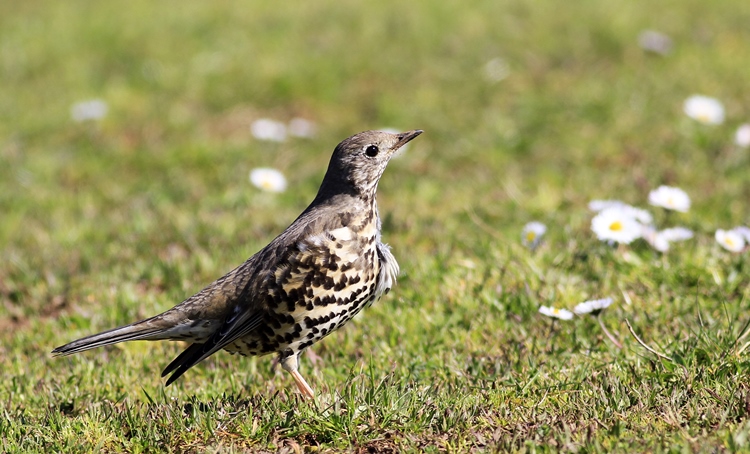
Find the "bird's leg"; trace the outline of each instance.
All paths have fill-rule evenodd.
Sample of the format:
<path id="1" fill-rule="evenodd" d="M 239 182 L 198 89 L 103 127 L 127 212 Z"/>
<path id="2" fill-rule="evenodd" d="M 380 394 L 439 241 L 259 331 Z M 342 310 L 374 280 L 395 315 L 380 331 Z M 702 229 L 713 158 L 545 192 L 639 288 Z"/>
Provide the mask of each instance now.
<path id="1" fill-rule="evenodd" d="M 282 368 L 291 374 L 301 393 L 305 398 L 315 399 L 314 391 L 312 389 L 298 371 L 298 354 L 294 354 L 284 358 L 281 361 Z"/>
<path id="2" fill-rule="evenodd" d="M 313 400 L 315 399 L 314 391 L 312 389 L 301 375 L 297 370 L 292 370 L 294 371 L 290 371 L 300 391 L 304 397 L 309 398 Z"/>

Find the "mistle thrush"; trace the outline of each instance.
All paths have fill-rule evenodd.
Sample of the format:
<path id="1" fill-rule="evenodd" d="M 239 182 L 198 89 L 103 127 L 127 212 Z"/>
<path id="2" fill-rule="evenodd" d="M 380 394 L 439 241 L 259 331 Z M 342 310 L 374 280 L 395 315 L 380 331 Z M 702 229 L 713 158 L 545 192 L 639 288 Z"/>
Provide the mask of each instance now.
<path id="1" fill-rule="evenodd" d="M 381 242 L 380 223 L 376 200 L 378 182 L 394 152 L 423 132 L 415 130 L 398 134 L 376 131 L 361 132 L 343 141 L 335 148 L 326 174 L 315 199 L 289 227 L 269 244 L 236 268 L 168 311 L 147 319 L 80 339 L 55 349 L 54 355 L 67 355 L 120 342 L 138 340 L 181 340 L 192 344 L 164 369 L 162 376 L 171 375 L 166 382 L 168 386 L 193 366 L 221 349 L 247 356 L 277 353 L 283 368 L 290 373 L 304 396 L 314 398 L 314 392 L 298 371 L 298 358 L 301 352 L 343 325 L 363 309 L 388 292 L 396 280 L 399 267 L 388 246 Z"/>

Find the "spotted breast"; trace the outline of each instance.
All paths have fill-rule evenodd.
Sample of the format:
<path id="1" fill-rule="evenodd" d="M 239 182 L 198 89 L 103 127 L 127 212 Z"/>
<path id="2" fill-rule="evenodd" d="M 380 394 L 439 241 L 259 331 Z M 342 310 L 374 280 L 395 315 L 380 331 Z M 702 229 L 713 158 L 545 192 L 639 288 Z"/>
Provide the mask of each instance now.
<path id="1" fill-rule="evenodd" d="M 273 278 L 266 281 L 267 287 L 262 293 L 266 295 L 267 311 L 261 328 L 225 347 L 227 351 L 244 355 L 262 355 L 279 351 L 281 359 L 295 355 L 342 326 L 363 309 L 388 292 L 395 282 L 400 268 L 388 246 L 380 241 L 380 222 L 375 205 L 371 210 L 356 210 L 361 213 L 373 213 L 375 216 L 363 216 L 353 221 L 350 216 L 339 216 L 350 222 L 341 226 L 305 236 L 281 254 L 287 256 L 273 272 Z"/>

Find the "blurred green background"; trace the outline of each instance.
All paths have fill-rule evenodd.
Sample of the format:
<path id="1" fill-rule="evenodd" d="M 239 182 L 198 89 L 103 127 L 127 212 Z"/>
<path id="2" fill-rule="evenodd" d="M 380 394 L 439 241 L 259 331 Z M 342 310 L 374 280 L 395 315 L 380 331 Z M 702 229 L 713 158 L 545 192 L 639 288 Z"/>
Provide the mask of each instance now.
<path id="1" fill-rule="evenodd" d="M 750 2 L 744 1 L 479 1 L 158 2 L 34 1 L 0 3 L 0 361 L 0 397 L 10 421 L 0 425 L 6 450 L 71 449 L 145 450 L 219 446 L 279 448 L 285 436 L 302 446 L 363 447 L 395 430 L 401 449 L 484 447 L 472 431 L 515 426 L 517 415 L 496 416 L 517 389 L 510 384 L 481 405 L 476 383 L 522 383 L 527 409 L 556 383 L 583 380 L 591 360 L 579 355 L 598 348 L 602 361 L 638 383 L 645 367 L 636 345 L 622 353 L 592 339 L 593 323 L 553 331 L 535 312 L 540 303 L 569 307 L 585 298 L 612 295 L 620 297 L 612 325 L 627 337 L 623 317 L 640 322 L 647 335 L 675 348 L 702 325 L 693 318 L 699 311 L 714 327 L 715 360 L 730 347 L 741 326 L 748 293 L 747 254 L 731 258 L 714 245 L 713 230 L 750 222 L 748 152 L 733 143 L 735 128 L 750 120 Z M 126 358 L 91 352 L 70 360 L 50 360 L 49 350 L 74 338 L 166 310 L 250 256 L 290 223 L 313 198 L 335 144 L 358 131 L 387 127 L 426 130 L 404 155 L 391 163 L 378 190 L 385 241 L 391 244 L 404 273 L 395 292 L 349 327 L 315 347 L 324 363 L 313 366 L 323 390 L 333 393 L 363 361 L 376 379 L 390 370 L 396 383 L 437 384 L 475 358 L 493 357 L 494 366 L 441 390 L 439 405 L 456 408 L 458 396 L 472 396 L 490 415 L 481 423 L 462 413 L 452 422 L 455 433 L 412 415 L 416 425 L 383 423 L 367 435 L 325 438 L 326 425 L 309 415 L 284 421 L 291 432 L 273 432 L 294 401 L 290 396 L 260 418 L 268 425 L 250 435 L 238 429 L 227 439 L 214 432 L 163 427 L 137 445 L 91 407 L 101 400 L 119 402 L 116 413 L 135 411 L 138 426 L 154 419 L 145 405 L 161 388 L 157 373 L 180 346 L 130 346 L 110 352 L 134 352 Z M 664 257 L 637 244 L 625 258 L 598 242 L 590 231 L 589 200 L 616 198 L 645 208 L 648 191 L 663 183 L 678 186 L 689 192 L 694 204 L 689 215 L 657 215 L 658 223 L 686 225 L 696 231 L 696 240 Z M 573 446 L 615 450 L 622 434 L 615 421 L 638 419 L 628 439 L 668 449 L 673 442 L 688 449 L 727 447 L 744 421 L 739 394 L 729 387 L 722 405 L 741 413 L 724 435 L 711 438 L 700 425 L 654 426 L 658 409 L 601 417 L 609 431 L 588 439 L 572 437 Z M 268 379 L 283 389 L 289 378 L 270 372 L 267 360 L 238 359 L 222 354 L 186 376 L 186 388 L 209 401 L 227 391 L 274 401 Z M 547 408 L 547 420 L 497 436 L 494 447 L 564 446 L 564 431 L 536 429 L 557 424 L 561 409 Z M 252 122 L 263 117 L 285 122 L 300 117 L 316 123 L 317 135 L 278 143 L 258 140 L 249 132 Z M 696 93 L 717 97 L 727 109 L 724 124 L 705 126 L 683 115 L 683 100 Z M 276 167 L 288 177 L 290 187 L 282 194 L 265 194 L 248 183 L 248 172 L 255 167 Z M 520 228 L 532 219 L 549 227 L 546 244 L 534 255 L 520 247 Z M 74 122 L 70 106 L 91 99 L 102 99 L 109 108 L 102 120 Z M 639 47 L 639 34 L 651 28 L 672 39 L 672 50 L 664 55 Z M 535 341 L 560 336 L 552 352 Z M 75 442 L 79 433 L 94 433 L 91 444 Z M 66 430 L 48 433 L 50 417 Z M 585 413 L 588 398 L 583 395 L 574 407 Z M 411 410 L 425 405 L 418 398 L 403 405 Z M 181 399 L 189 393 L 178 387 L 167 392 Z M 570 420 L 587 421 L 593 416 L 574 412 Z M 747 363 L 741 356 L 735 373 L 741 376 Z M 178 406 L 165 397 L 160 412 Z M 582 376 L 560 372 L 567 363 Z M 20 419 L 32 428 L 20 433 Z"/>

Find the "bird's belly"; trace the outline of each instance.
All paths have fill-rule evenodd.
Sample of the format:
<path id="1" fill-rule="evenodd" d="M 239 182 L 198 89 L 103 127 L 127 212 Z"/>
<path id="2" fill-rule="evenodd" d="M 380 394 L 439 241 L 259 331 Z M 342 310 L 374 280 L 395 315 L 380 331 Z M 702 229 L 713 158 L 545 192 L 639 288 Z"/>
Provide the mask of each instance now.
<path id="1" fill-rule="evenodd" d="M 294 319 L 294 323 L 278 322 L 279 319 L 285 317 L 287 313 L 281 314 L 269 314 L 268 319 L 271 323 L 266 323 L 256 331 L 224 347 L 230 353 L 236 353 L 246 356 L 261 356 L 266 354 L 278 352 L 283 358 L 300 352 L 344 325 L 356 315 L 365 307 L 370 305 L 376 297 L 373 291 L 361 294 L 347 304 L 334 304 L 318 305 L 309 310 L 306 306 L 298 306 L 296 310 L 289 315 Z"/>

